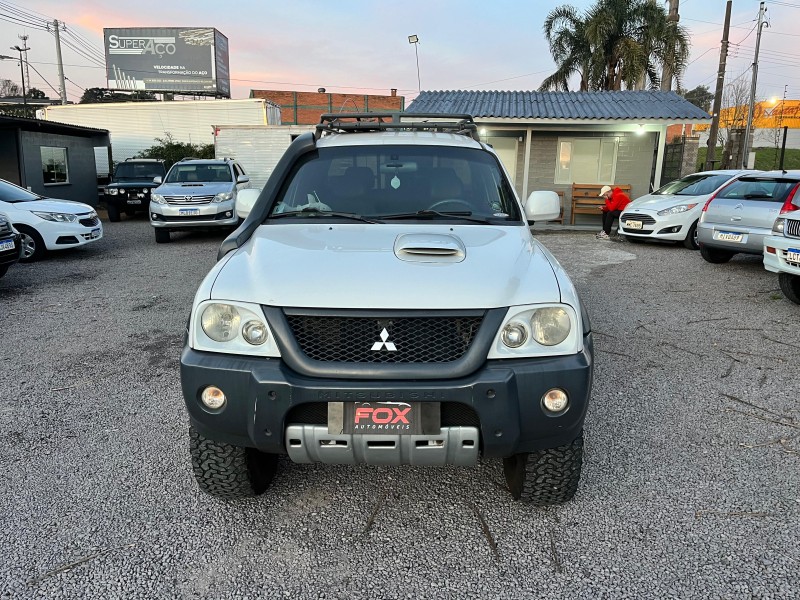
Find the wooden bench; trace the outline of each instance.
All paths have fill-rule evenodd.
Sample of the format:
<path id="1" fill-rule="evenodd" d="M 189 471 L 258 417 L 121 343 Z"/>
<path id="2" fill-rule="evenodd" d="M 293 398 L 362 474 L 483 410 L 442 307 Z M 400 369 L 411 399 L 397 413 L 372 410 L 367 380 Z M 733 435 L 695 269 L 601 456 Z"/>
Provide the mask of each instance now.
<path id="1" fill-rule="evenodd" d="M 600 197 L 600 189 L 606 184 L 572 184 L 571 212 L 570 219 L 570 224 L 574 224 L 575 214 L 588 214 L 601 216 L 602 212 L 598 207 L 605 205 L 605 200 Z M 610 187 L 619 189 L 630 196 L 631 186 L 627 185 L 613 184 Z"/>

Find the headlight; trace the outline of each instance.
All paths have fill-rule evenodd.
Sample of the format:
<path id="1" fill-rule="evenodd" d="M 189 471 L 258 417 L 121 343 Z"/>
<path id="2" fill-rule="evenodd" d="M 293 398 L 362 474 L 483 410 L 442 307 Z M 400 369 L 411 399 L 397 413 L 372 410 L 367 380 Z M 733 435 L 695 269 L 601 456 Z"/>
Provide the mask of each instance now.
<path id="1" fill-rule="evenodd" d="M 523 345 L 527 341 L 528 335 L 526 326 L 522 323 L 515 321 L 507 324 L 503 329 L 500 337 L 505 345 L 510 348 L 517 348 Z"/>
<path id="2" fill-rule="evenodd" d="M 151 201 L 152 201 L 158 204 L 167 204 L 167 203 L 163 195 L 152 193 L 151 196 Z"/>
<path id="3" fill-rule="evenodd" d="M 231 192 L 224 192 L 226 193 L 222 193 L 216 194 L 216 195 L 213 200 L 214 203 L 217 203 L 229 200 L 233 198 L 233 193 Z"/>
<path id="4" fill-rule="evenodd" d="M 259 305 L 234 301 L 204 301 L 196 308 L 191 320 L 190 331 L 190 346 L 196 350 L 214 352 L 271 357 L 279 357 L 280 353 Z"/>
<path id="5" fill-rule="evenodd" d="M 531 319 L 532 335 L 533 339 L 545 346 L 554 346 L 559 344 L 565 340 L 570 333 L 571 325 L 569 317 L 567 313 L 563 308 L 555 307 L 550 307 L 537 310 Z"/>
<path id="6" fill-rule="evenodd" d="M 105 193 L 108 195 L 117 195 L 118 193 L 118 189 L 116 188 L 105 188 Z"/>
<path id="7" fill-rule="evenodd" d="M 674 206 L 657 212 L 658 215 L 663 216 L 682 213 L 688 211 L 692 209 L 698 205 L 698 203 L 693 203 L 691 204 L 683 204 Z"/>
<path id="8" fill-rule="evenodd" d="M 78 221 L 77 215 L 64 213 L 42 212 L 32 211 L 32 215 L 33 214 L 43 219 L 54 222 L 67 223 L 74 223 Z"/>
<path id="9" fill-rule="evenodd" d="M 773 225 L 772 229 L 772 233 L 778 235 L 784 235 L 785 225 L 786 218 L 777 218 Z"/>

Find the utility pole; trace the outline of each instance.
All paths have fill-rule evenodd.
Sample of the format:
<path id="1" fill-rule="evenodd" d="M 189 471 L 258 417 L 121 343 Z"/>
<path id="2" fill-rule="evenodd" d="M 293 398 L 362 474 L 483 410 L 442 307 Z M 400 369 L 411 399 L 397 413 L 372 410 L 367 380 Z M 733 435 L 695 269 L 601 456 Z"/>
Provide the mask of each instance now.
<path id="1" fill-rule="evenodd" d="M 757 81 L 758 61 L 762 29 L 765 24 L 764 17 L 766 10 L 765 2 L 761 1 L 760 5 L 757 29 L 757 35 L 754 58 L 752 68 L 751 89 L 748 116 L 743 142 L 742 151 L 742 168 L 747 168 L 747 163 L 749 155 L 749 151 L 750 141 L 754 112 Z"/>
<path id="2" fill-rule="evenodd" d="M 31 89 L 27 51 L 29 49 L 27 46 L 27 41 L 30 37 L 26 34 L 24 35 L 18 35 L 18 38 L 22 41 L 22 45 L 25 49 L 23 53 L 25 62 L 25 82 L 29 91 Z"/>
<path id="3" fill-rule="evenodd" d="M 67 99 L 64 74 L 60 40 L 60 27 L 62 27 L 58 20 L 54 20 L 53 23 L 57 57 L 57 61 L 59 81 L 59 88 L 62 106 L 67 104 Z"/>
<path id="4" fill-rule="evenodd" d="M 713 169 L 715 160 L 715 155 L 719 126 L 722 99 L 724 87 L 724 81 L 729 41 L 729 33 L 732 4 L 732 0 L 727 0 L 725 17 L 723 29 L 723 36 L 721 42 L 720 58 L 718 72 L 715 94 L 712 112 L 712 121 L 707 142 L 707 152 L 705 166 L 705 170 L 709 170 Z"/>
<path id="5" fill-rule="evenodd" d="M 668 59 L 665 63 L 663 68 L 660 89 L 663 91 L 670 91 L 674 74 L 671 62 L 672 58 L 672 53 L 668 51 Z M 679 0 L 669 0 L 669 10 L 667 20 L 668 24 L 674 23 L 676 28 L 679 20 Z"/>

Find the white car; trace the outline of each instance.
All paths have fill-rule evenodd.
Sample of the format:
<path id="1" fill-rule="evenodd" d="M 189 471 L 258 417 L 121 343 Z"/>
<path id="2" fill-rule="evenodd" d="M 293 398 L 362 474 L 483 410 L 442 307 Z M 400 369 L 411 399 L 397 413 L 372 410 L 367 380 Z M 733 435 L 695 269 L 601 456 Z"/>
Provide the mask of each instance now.
<path id="1" fill-rule="evenodd" d="M 641 197 L 628 204 L 620 217 L 620 234 L 625 235 L 628 241 L 635 242 L 652 239 L 682 242 L 687 248 L 698 249 L 697 226 L 703 206 L 710 197 L 727 184 L 740 176 L 755 171 L 737 170 L 717 170 L 693 174 L 669 183 L 652 193 Z"/>
<path id="2" fill-rule="evenodd" d="M 781 289 L 787 298 L 796 304 L 800 304 L 800 209 L 788 212 L 776 219 L 771 236 L 767 236 L 764 240 L 764 266 L 766 270 L 777 273 Z"/>
<path id="3" fill-rule="evenodd" d="M 46 198 L 4 180 L 0 180 L 0 213 L 4 213 L 21 235 L 22 251 L 20 262 L 30 262 L 40 259 L 49 251 L 72 248 L 96 241 L 103 236 L 103 228 L 96 212 L 90 205 L 72 201 Z"/>

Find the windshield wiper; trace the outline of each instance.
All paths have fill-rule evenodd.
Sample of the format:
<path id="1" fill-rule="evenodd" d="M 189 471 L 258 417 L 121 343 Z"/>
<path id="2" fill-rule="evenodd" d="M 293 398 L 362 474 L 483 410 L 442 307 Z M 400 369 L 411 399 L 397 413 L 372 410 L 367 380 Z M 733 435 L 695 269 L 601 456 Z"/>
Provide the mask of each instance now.
<path id="1" fill-rule="evenodd" d="M 442 212 L 428 209 L 424 209 L 413 213 L 403 213 L 381 216 L 382 220 L 398 220 L 424 218 L 457 218 L 483 224 L 490 223 L 488 219 L 480 217 L 473 217 L 471 211 L 452 211 Z"/>
<path id="2" fill-rule="evenodd" d="M 317 208 L 308 207 L 298 211 L 288 211 L 280 213 L 276 213 L 269 216 L 270 219 L 283 218 L 292 216 L 297 217 L 304 217 L 315 216 L 332 217 L 345 218 L 373 224 L 381 223 L 379 221 L 370 219 L 354 213 L 321 210 Z"/>

